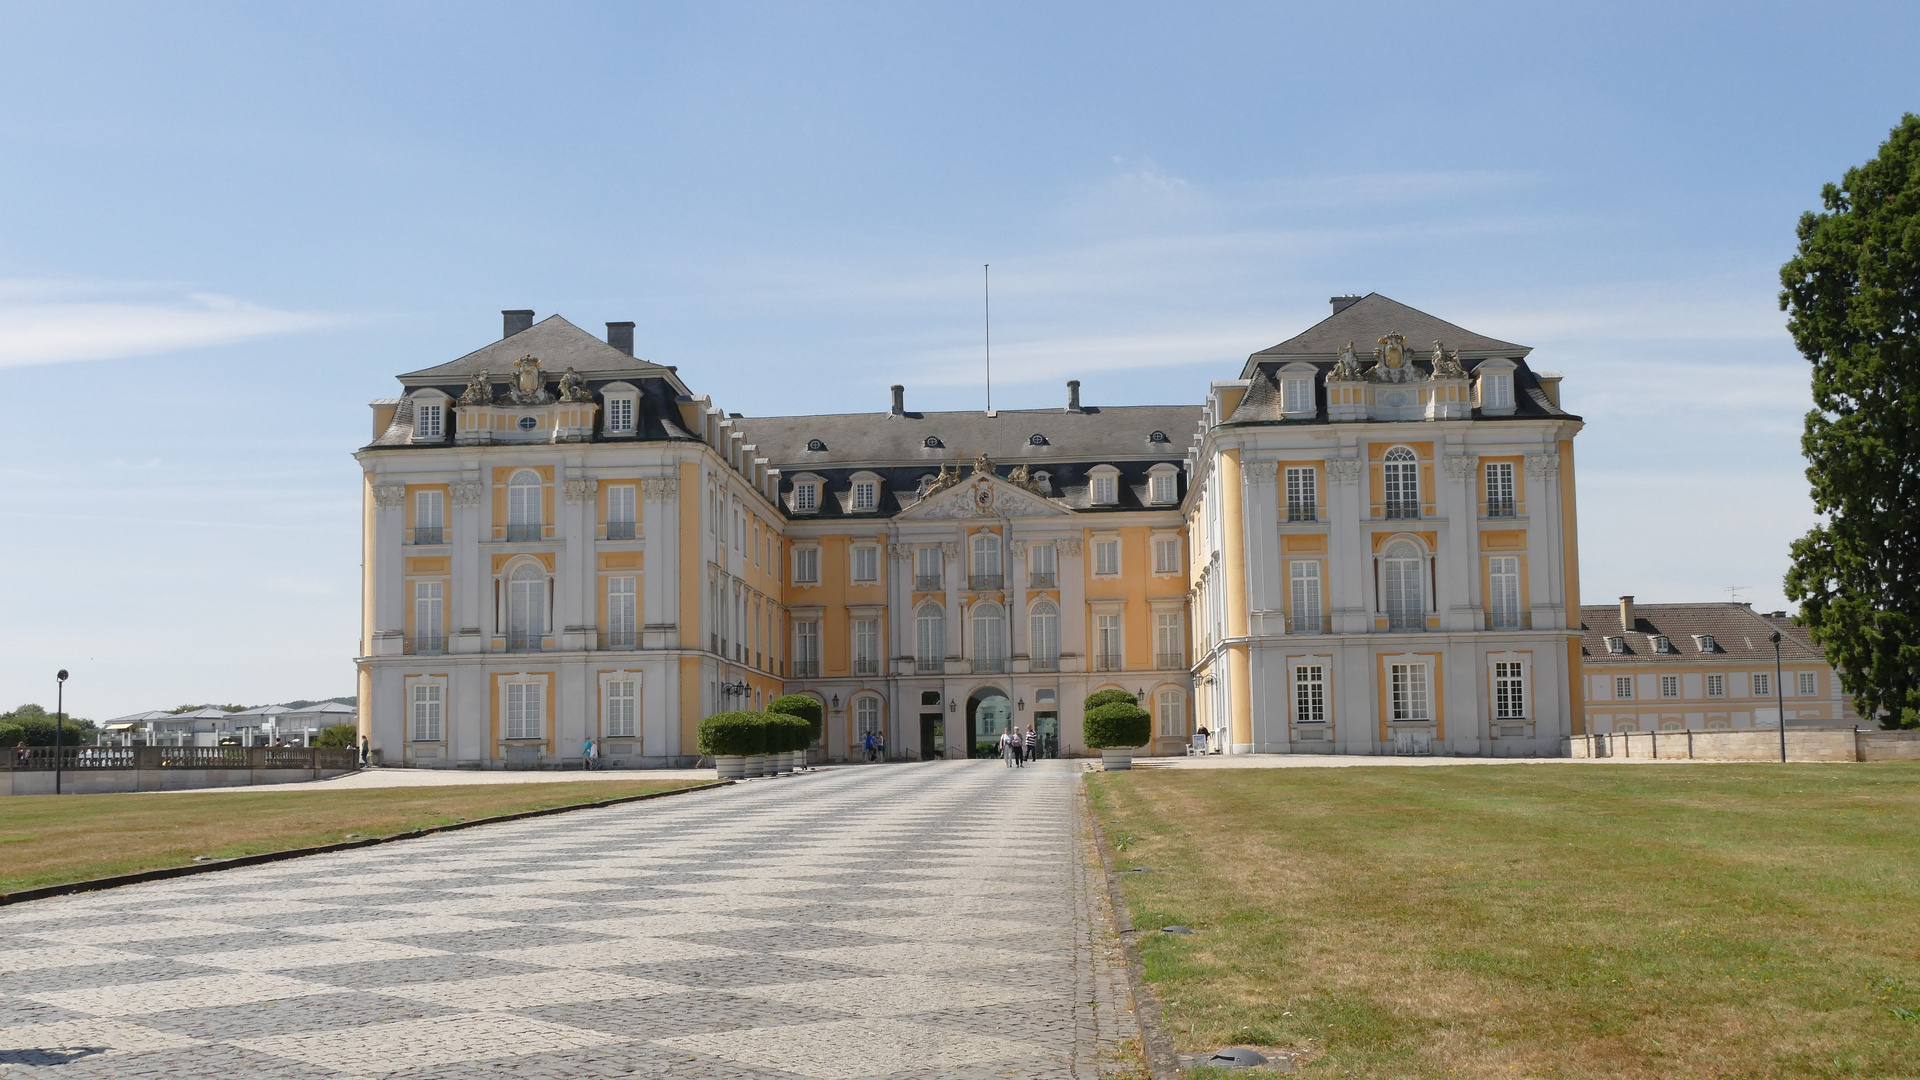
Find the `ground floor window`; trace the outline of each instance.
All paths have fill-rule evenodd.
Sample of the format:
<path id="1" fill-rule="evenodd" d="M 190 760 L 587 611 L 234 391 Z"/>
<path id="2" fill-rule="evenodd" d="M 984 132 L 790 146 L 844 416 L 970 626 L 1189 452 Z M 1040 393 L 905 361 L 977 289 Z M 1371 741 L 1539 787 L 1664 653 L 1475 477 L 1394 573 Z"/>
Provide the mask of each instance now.
<path id="1" fill-rule="evenodd" d="M 881 732 L 880 703 L 878 697 L 864 696 L 854 699 L 854 711 L 857 731 L 860 735 L 877 734 Z"/>
<path id="2" fill-rule="evenodd" d="M 528 682 L 517 682 L 506 684 L 505 739 L 537 739 L 543 734 L 544 709 L 544 687 L 542 683 Z"/>
<path id="3" fill-rule="evenodd" d="M 421 682 L 412 687 L 412 742 L 439 742 L 442 738 L 444 711 L 443 688 L 440 684 Z"/>
<path id="4" fill-rule="evenodd" d="M 631 679 L 608 680 L 605 716 L 605 737 L 632 737 L 636 734 L 637 718 L 637 706 L 636 683 Z"/>
<path id="5" fill-rule="evenodd" d="M 1497 719 L 1522 718 L 1526 717 L 1523 667 L 1520 662 L 1499 661 L 1494 664 L 1494 693 Z"/>
<path id="6" fill-rule="evenodd" d="M 1324 670 L 1321 665 L 1299 665 L 1294 670 L 1295 723 L 1320 723 L 1326 720 L 1325 702 Z"/>
<path id="7" fill-rule="evenodd" d="M 1396 721 L 1422 721 L 1431 719 L 1428 685 L 1428 672 L 1426 663 L 1398 663 L 1390 665 L 1390 675 L 1392 706 L 1392 719 Z"/>
<path id="8" fill-rule="evenodd" d="M 1184 738 L 1187 733 L 1187 726 L 1185 718 L 1185 694 L 1179 690 L 1163 690 L 1159 696 L 1160 732 L 1161 737 L 1175 737 Z"/>

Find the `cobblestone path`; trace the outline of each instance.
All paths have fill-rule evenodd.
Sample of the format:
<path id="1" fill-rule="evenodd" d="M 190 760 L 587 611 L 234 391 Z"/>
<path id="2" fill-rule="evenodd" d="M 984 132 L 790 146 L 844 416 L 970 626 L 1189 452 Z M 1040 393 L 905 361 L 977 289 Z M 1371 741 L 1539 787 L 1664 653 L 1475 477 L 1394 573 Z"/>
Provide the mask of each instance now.
<path id="1" fill-rule="evenodd" d="M 942 762 L 834 770 L 332 854 L 0 909 L 0 1076 L 293 1078 L 616 1077 L 1097 1077 L 1112 1069 L 1115 1047 L 1135 1035 L 1122 960 L 1107 928 L 1104 887 L 1074 809 L 1074 774 L 1061 762 L 1011 771 L 995 763 Z"/>

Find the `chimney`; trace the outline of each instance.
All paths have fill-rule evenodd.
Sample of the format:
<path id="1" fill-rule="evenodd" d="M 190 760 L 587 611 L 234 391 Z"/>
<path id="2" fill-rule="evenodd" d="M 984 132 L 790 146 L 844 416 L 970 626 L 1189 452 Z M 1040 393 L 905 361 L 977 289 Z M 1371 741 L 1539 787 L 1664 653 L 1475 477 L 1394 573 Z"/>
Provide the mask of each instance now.
<path id="1" fill-rule="evenodd" d="M 503 339 L 529 329 L 533 325 L 534 311 L 530 310 L 503 310 Z"/>
<path id="2" fill-rule="evenodd" d="M 1330 302 L 1333 314 L 1337 314 L 1362 299 L 1362 295 L 1346 294 L 1331 297 Z"/>
<path id="3" fill-rule="evenodd" d="M 904 416 L 904 385 L 895 384 L 890 387 L 892 398 L 890 416 Z"/>
<path id="4" fill-rule="evenodd" d="M 1621 629 L 1630 632 L 1634 630 L 1636 623 L 1634 604 L 1634 597 L 1630 595 L 1619 596 L 1619 613 Z"/>
<path id="5" fill-rule="evenodd" d="M 607 343 L 630 357 L 634 355 L 634 322 L 607 322 Z"/>
<path id="6" fill-rule="evenodd" d="M 1080 400 L 1080 380 L 1067 380 L 1067 385 L 1069 396 L 1066 411 L 1072 413 L 1084 413 Z"/>

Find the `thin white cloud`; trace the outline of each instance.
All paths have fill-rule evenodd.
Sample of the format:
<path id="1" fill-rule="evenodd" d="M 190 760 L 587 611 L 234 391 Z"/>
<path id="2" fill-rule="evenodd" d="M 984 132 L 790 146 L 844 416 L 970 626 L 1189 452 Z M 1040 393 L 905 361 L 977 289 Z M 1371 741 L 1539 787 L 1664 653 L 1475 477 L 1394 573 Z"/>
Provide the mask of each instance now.
<path id="1" fill-rule="evenodd" d="M 277 310 L 214 293 L 166 294 L 152 288 L 128 283 L 83 284 L 15 279 L 0 282 L 0 367 L 22 366 L 124 358 L 227 344 L 318 329 L 337 321 L 323 314 Z"/>

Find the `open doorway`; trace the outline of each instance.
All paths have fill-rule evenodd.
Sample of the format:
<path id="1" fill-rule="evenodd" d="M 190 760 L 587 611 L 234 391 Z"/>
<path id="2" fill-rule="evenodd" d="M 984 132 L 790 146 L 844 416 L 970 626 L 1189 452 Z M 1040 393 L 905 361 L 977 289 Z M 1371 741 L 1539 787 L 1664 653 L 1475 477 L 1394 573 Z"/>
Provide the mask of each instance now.
<path id="1" fill-rule="evenodd" d="M 992 687 L 985 687 L 974 691 L 967 703 L 967 743 L 970 756 L 990 758 L 998 756 L 998 740 L 1013 724 L 1013 703 L 1002 690 Z"/>

